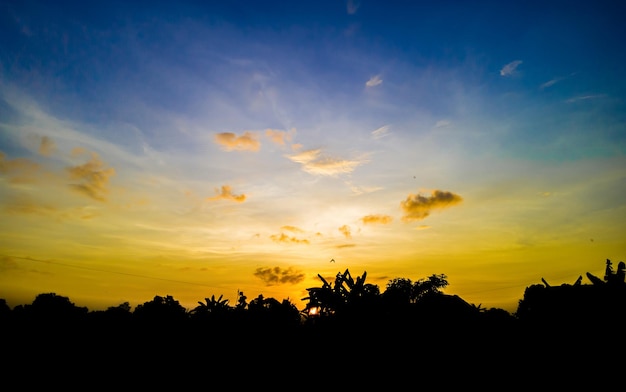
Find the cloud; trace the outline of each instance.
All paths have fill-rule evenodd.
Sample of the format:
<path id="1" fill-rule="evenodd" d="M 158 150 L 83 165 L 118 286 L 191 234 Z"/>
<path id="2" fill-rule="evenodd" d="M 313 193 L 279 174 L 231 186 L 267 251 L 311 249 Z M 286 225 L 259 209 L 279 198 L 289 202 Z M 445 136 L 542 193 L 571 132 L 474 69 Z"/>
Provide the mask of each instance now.
<path id="1" fill-rule="evenodd" d="M 452 123 L 448 120 L 440 120 L 436 122 L 435 127 L 436 128 L 443 128 L 448 126 Z"/>
<path id="2" fill-rule="evenodd" d="M 258 151 L 260 148 L 260 143 L 252 132 L 247 131 L 241 136 L 237 136 L 236 134 L 229 132 L 219 133 L 215 135 L 215 142 L 220 145 L 221 145 L 224 150 L 229 151 L 235 150 L 244 151 L 246 150 L 251 151 Z"/>
<path id="3" fill-rule="evenodd" d="M 305 276 L 302 272 L 295 270 L 291 268 L 283 269 L 279 267 L 258 267 L 254 273 L 254 276 L 262 280 L 267 286 L 271 286 L 283 284 L 297 284 L 304 280 Z"/>
<path id="4" fill-rule="evenodd" d="M 546 82 L 541 85 L 540 84 L 540 89 L 544 89 L 550 87 L 555 84 L 561 81 L 569 78 L 575 75 L 577 73 L 575 72 L 572 73 L 566 76 L 562 77 L 555 78 Z"/>
<path id="5" fill-rule="evenodd" d="M 442 209 L 462 202 L 462 198 L 458 195 L 447 191 L 436 190 L 432 191 L 430 196 L 427 196 L 410 194 L 407 199 L 401 202 L 401 207 L 404 213 L 402 220 L 406 222 L 418 220 L 422 220 L 429 216 L 432 210 L 437 209 Z"/>
<path id="6" fill-rule="evenodd" d="M 303 230 L 299 228 L 294 226 L 286 225 L 287 226 L 282 226 L 281 229 L 284 230 L 299 233 L 303 232 Z"/>
<path id="7" fill-rule="evenodd" d="M 43 205 L 38 204 L 34 201 L 29 198 L 23 195 L 18 198 L 12 198 L 7 201 L 4 209 L 7 213 L 12 214 L 28 214 L 46 216 L 55 216 L 58 214 L 58 210 L 54 207 Z"/>
<path id="8" fill-rule="evenodd" d="M 523 62 L 520 60 L 515 60 L 505 65 L 500 71 L 500 75 L 505 77 L 508 76 L 513 75 L 516 71 L 517 67 Z"/>
<path id="9" fill-rule="evenodd" d="M 293 134 L 295 134 L 295 128 L 290 131 L 275 130 L 271 129 L 267 129 L 265 132 L 266 137 L 276 144 L 280 145 L 284 145 L 292 140 Z"/>
<path id="10" fill-rule="evenodd" d="M 347 238 L 351 238 L 351 230 L 349 226 L 345 225 L 342 226 L 337 229 Z"/>
<path id="11" fill-rule="evenodd" d="M 50 156 L 55 149 L 55 145 L 54 141 L 50 138 L 46 136 L 42 136 L 41 139 L 39 147 L 39 154 L 43 155 L 44 156 Z"/>
<path id="12" fill-rule="evenodd" d="M 105 196 L 108 191 L 107 187 L 110 177 L 116 174 L 114 168 L 107 168 L 100 159 L 97 153 L 93 152 L 89 152 L 81 148 L 75 148 L 72 152 L 73 156 L 88 154 L 91 160 L 83 164 L 66 168 L 72 180 L 78 180 L 80 183 L 70 184 L 70 187 L 74 190 L 95 200 L 101 201 L 105 201 Z"/>
<path id="13" fill-rule="evenodd" d="M 24 158 L 6 159 L 6 155 L 0 150 L 0 174 L 7 175 L 10 183 L 19 184 L 31 183 L 35 181 L 35 178 L 41 170 L 41 166 L 37 163 Z"/>
<path id="14" fill-rule="evenodd" d="M 580 101 L 595 99 L 602 98 L 606 97 L 606 94 L 598 94 L 594 95 L 591 95 L 579 96 L 571 98 L 565 101 L 568 103 L 572 103 Z"/>
<path id="15" fill-rule="evenodd" d="M 295 154 L 287 156 L 291 161 L 302 164 L 303 170 L 311 174 L 329 176 L 335 176 L 339 174 L 343 174 L 350 173 L 363 163 L 368 162 L 365 159 L 349 160 L 326 157 L 320 157 L 321 151 L 320 149 L 315 149 L 313 150 L 308 150 Z"/>
<path id="16" fill-rule="evenodd" d="M 366 83 L 366 87 L 374 87 L 379 85 L 383 82 L 379 75 L 376 75 L 369 79 Z"/>
<path id="17" fill-rule="evenodd" d="M 334 246 L 334 247 L 338 249 L 351 248 L 356 247 L 356 244 L 341 244 Z"/>
<path id="18" fill-rule="evenodd" d="M 364 225 L 379 224 L 387 224 L 391 223 L 393 219 L 391 216 L 387 215 L 376 214 L 372 214 L 363 217 L 360 219 Z"/>
<path id="19" fill-rule="evenodd" d="M 386 125 L 385 125 L 371 132 L 372 137 L 375 139 L 379 139 L 383 137 L 388 135 L 389 133 L 390 126 Z"/>
<path id="20" fill-rule="evenodd" d="M 544 89 L 553 85 L 558 82 L 562 80 L 564 78 L 556 78 L 558 79 L 553 79 L 547 82 L 543 83 L 540 87 L 540 89 Z"/>
<path id="21" fill-rule="evenodd" d="M 350 16 L 351 15 L 355 14 L 360 6 L 360 5 L 357 1 L 353 0 L 348 0 L 347 3 L 347 12 Z"/>
<path id="22" fill-rule="evenodd" d="M 270 237 L 273 241 L 281 243 L 290 243 L 305 244 L 309 244 L 309 240 L 305 239 L 298 239 L 298 238 L 281 233 L 282 234 L 276 235 L 271 235 Z"/>
<path id="23" fill-rule="evenodd" d="M 246 195 L 242 194 L 238 195 L 233 194 L 231 186 L 227 185 L 222 185 L 221 190 L 216 188 L 215 190 L 218 195 L 206 199 L 211 200 L 231 200 L 237 202 L 244 202 L 246 199 Z"/>

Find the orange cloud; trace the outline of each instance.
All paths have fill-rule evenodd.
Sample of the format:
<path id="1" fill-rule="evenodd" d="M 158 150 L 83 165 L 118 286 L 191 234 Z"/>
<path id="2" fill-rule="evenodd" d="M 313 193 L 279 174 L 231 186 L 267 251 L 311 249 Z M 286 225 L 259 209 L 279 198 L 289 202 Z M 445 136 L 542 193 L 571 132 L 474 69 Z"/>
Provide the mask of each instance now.
<path id="1" fill-rule="evenodd" d="M 292 140 L 292 137 L 295 132 L 295 128 L 288 132 L 279 130 L 267 129 L 264 134 L 275 144 L 284 145 Z"/>
<path id="2" fill-rule="evenodd" d="M 301 272 L 293 269 L 292 268 L 282 269 L 279 267 L 258 267 L 253 275 L 260 279 L 268 286 L 272 286 L 282 284 L 296 284 L 304 280 L 305 275 Z"/>
<path id="3" fill-rule="evenodd" d="M 283 233 L 279 234 L 281 235 L 271 235 L 270 237 L 273 241 L 277 242 L 286 243 L 294 243 L 309 244 L 309 240 L 305 239 L 299 239 L 295 237 L 291 237 Z"/>
<path id="4" fill-rule="evenodd" d="M 280 229 L 285 230 L 293 232 L 303 232 L 303 230 L 299 228 L 294 226 L 293 226 L 288 225 L 280 227 L 282 228 Z"/>
<path id="5" fill-rule="evenodd" d="M 339 174 L 350 173 L 366 161 L 365 159 L 351 160 L 338 159 L 327 157 L 320 157 L 321 151 L 320 149 L 314 149 L 312 150 L 307 150 L 288 156 L 287 157 L 294 162 L 299 163 L 302 165 L 303 170 L 312 174 L 319 175 L 334 176 Z"/>
<path id="6" fill-rule="evenodd" d="M 222 185 L 221 190 L 216 188 L 215 190 L 218 195 L 206 199 L 211 200 L 219 200 L 223 199 L 228 200 L 232 200 L 238 202 L 244 202 L 247 196 L 243 194 L 237 195 L 233 194 L 230 185 Z"/>
<path id="7" fill-rule="evenodd" d="M 41 166 L 35 162 L 24 158 L 20 158 L 9 160 L 4 153 L 0 151 L 0 173 L 8 176 L 10 183 L 19 184 L 34 182 L 34 178 L 41 169 Z"/>
<path id="8" fill-rule="evenodd" d="M 246 151 L 244 150 L 253 151 L 258 151 L 260 148 L 260 143 L 252 132 L 247 131 L 241 136 L 237 136 L 236 134 L 229 132 L 219 133 L 215 135 L 215 140 L 217 144 L 221 145 L 224 150 L 229 151 L 235 150 Z"/>
<path id="9" fill-rule="evenodd" d="M 86 163 L 81 165 L 70 167 L 66 169 L 70 175 L 71 179 L 80 181 L 80 183 L 70 184 L 70 187 L 76 191 L 98 201 L 105 201 L 105 195 L 108 191 L 107 186 L 108 186 L 109 178 L 115 174 L 114 168 L 106 168 L 96 152 L 90 152 L 91 159 Z M 88 152 L 80 148 L 73 150 L 72 155 L 79 155 Z"/>
<path id="10" fill-rule="evenodd" d="M 372 224 L 387 224 L 391 223 L 393 219 L 392 217 L 388 215 L 372 214 L 373 215 L 368 215 L 361 218 L 361 220 L 365 225 Z"/>
<path id="11" fill-rule="evenodd" d="M 430 196 L 427 196 L 410 194 L 407 199 L 401 202 L 401 207 L 404 212 L 402 219 L 405 222 L 418 220 L 422 220 L 429 216 L 432 210 L 437 209 L 442 209 L 462 202 L 462 198 L 458 195 L 447 191 L 433 190 Z"/>
<path id="12" fill-rule="evenodd" d="M 46 136 L 42 136 L 40 141 L 38 153 L 44 156 L 48 156 L 52 154 L 56 147 L 54 141 L 50 138 Z"/>
<path id="13" fill-rule="evenodd" d="M 349 226 L 345 225 L 342 226 L 337 229 L 347 238 L 351 238 L 351 230 Z"/>

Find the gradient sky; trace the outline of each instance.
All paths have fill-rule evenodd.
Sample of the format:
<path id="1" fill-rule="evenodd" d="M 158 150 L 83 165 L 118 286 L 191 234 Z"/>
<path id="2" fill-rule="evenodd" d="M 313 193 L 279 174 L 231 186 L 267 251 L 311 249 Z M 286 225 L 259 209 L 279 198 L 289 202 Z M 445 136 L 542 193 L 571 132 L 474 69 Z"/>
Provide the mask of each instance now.
<path id="1" fill-rule="evenodd" d="M 421 279 L 444 273 L 450 285 L 444 290 L 478 306 L 515 311 L 526 287 L 545 280 L 554 285 L 573 282 L 588 271 L 602 278 L 606 259 L 626 260 L 626 100 L 625 2 L 616 2 L 386 1 L 267 1 L 87 2 L 22 0 L 0 2 L 0 296 L 12 306 L 31 303 L 37 294 L 53 292 L 93 311 L 128 302 L 133 306 L 169 294 L 190 310 L 207 297 L 223 295 L 233 306 L 240 290 L 251 300 L 259 295 L 290 300 L 302 309 L 308 288 L 321 286 L 318 273 L 331 281 L 345 269 L 382 289 L 393 278 Z"/>

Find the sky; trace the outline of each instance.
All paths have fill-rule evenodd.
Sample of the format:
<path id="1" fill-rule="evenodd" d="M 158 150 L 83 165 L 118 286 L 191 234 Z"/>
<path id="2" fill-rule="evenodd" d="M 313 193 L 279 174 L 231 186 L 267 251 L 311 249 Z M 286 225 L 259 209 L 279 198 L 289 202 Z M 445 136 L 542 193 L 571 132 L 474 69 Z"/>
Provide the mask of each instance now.
<path id="1" fill-rule="evenodd" d="M 128 303 L 132 306 L 170 295 L 188 310 L 220 294 L 234 306 L 240 291 L 251 301 L 260 295 L 304 307 L 308 289 L 347 271 L 384 290 L 391 279 L 420 280 L 439 273 L 447 276 L 446 294 L 457 295 L 472 304 L 515 312 L 526 287 L 546 281 L 551 285 L 572 284 L 588 272 L 603 278 L 606 260 L 626 261 L 626 31 L 624 2 L 591 2 L 334 0 L 330 1 L 255 1 L 99 2 L 0 0 L 0 296 L 11 306 L 30 304 L 39 293 L 55 293 L 93 311 Z"/>

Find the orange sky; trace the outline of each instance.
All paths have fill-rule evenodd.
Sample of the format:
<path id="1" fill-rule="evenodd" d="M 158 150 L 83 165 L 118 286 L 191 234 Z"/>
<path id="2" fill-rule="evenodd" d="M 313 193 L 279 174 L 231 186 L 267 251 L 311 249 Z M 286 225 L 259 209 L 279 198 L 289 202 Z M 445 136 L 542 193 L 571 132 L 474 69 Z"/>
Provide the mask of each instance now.
<path id="1" fill-rule="evenodd" d="M 183 4 L 145 10 L 111 7 L 92 14 L 79 7 L 61 12 L 43 3 L 5 5 L 0 27 L 0 122 L 0 296 L 12 306 L 31 303 L 37 294 L 53 292 L 94 311 L 127 302 L 133 306 L 169 294 L 190 310 L 207 297 L 223 295 L 233 306 L 240 290 L 251 300 L 259 295 L 292 301 L 301 309 L 309 287 L 320 287 L 319 273 L 330 281 L 346 269 L 383 289 L 392 278 L 424 279 L 433 274 L 446 274 L 449 285 L 444 291 L 486 308 L 499 307 L 514 313 L 525 288 L 544 279 L 551 284 L 573 283 L 587 272 L 603 277 L 606 259 L 626 261 L 626 117 L 622 43 L 614 40 L 624 25 L 610 10 L 593 7 L 561 15 L 557 9 L 527 10 L 513 2 L 505 12 L 475 5 L 476 19 L 468 18 L 462 2 L 451 9 L 392 3 L 386 5 L 351 2 L 270 10 L 252 2 L 246 7 Z M 441 24 L 454 23 L 457 34 Z"/>

